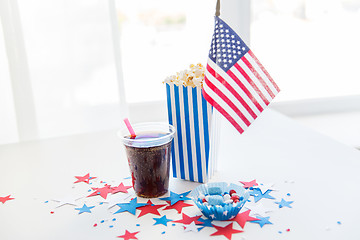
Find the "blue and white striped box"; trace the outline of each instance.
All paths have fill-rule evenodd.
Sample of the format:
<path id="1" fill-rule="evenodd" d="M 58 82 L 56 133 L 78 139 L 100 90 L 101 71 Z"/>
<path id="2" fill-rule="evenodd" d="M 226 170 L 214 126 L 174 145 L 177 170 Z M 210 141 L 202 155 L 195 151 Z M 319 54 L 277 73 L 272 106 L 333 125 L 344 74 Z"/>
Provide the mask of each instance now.
<path id="1" fill-rule="evenodd" d="M 212 175 L 215 169 L 215 164 L 217 149 L 218 129 L 216 124 L 218 121 L 214 114 L 212 106 L 205 100 L 202 94 L 201 87 L 194 87 L 177 86 L 172 83 L 166 85 L 167 99 L 168 115 L 169 123 L 176 128 L 176 133 L 172 144 L 172 163 L 173 177 L 198 182 L 207 182 Z"/>

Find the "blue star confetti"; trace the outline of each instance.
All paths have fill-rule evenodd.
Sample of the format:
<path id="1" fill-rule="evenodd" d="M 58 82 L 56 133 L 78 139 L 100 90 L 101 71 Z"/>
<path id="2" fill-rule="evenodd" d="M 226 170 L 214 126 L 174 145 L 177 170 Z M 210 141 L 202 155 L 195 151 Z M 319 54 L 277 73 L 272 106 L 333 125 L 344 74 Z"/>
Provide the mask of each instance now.
<path id="1" fill-rule="evenodd" d="M 288 191 L 282 193 L 284 194 L 281 196 L 287 199 L 281 198 L 276 199 L 272 196 L 276 191 L 272 188 L 273 184 L 264 184 L 260 183 L 256 187 L 256 179 L 251 182 L 246 183 L 248 186 L 246 191 L 255 198 L 248 199 L 247 201 L 251 203 L 253 207 L 250 208 L 258 220 L 252 221 L 252 223 L 259 224 L 260 228 L 266 225 L 274 225 L 270 220 L 271 216 L 267 214 L 268 211 L 261 204 L 257 203 L 264 198 L 271 199 L 279 208 L 275 207 L 278 209 L 286 207 L 291 208 L 293 201 L 287 201 L 294 195 Z M 144 203 L 139 202 L 134 193 L 131 193 L 115 199 L 111 201 L 100 201 L 92 204 L 86 201 L 78 203 L 77 205 L 73 207 L 76 211 L 76 216 L 86 212 L 91 214 L 93 208 L 96 207 L 96 211 L 100 211 L 100 208 L 107 210 L 104 206 L 110 206 L 104 203 L 114 202 L 112 206 L 117 205 L 119 208 L 113 211 L 109 211 L 109 213 L 114 214 L 121 213 L 126 211 L 135 216 L 139 207 L 150 206 L 154 206 L 154 204 Z M 169 191 L 169 196 L 155 199 L 167 201 L 168 207 L 170 207 L 161 210 L 172 209 L 176 209 L 180 215 L 181 212 L 175 207 L 179 204 L 185 204 L 193 206 L 192 204 L 187 204 L 185 200 L 191 200 L 189 195 L 191 191 L 177 193 Z M 152 217 L 153 221 L 153 226 L 158 225 L 165 225 L 162 227 L 155 227 L 160 230 L 157 234 L 161 236 L 169 233 L 169 229 L 165 231 L 164 226 L 165 227 L 178 226 L 173 219 L 174 215 L 165 214 L 164 212 L 160 212 L 158 216 Z M 196 227 L 194 221 L 191 225 L 187 224 L 184 225 L 184 232 L 191 231 L 197 232 L 207 227 L 215 228 L 212 224 L 217 221 L 203 217 L 198 216 L 199 218 Z M 104 230 L 104 226 L 109 231 L 115 230 L 117 227 L 117 222 L 123 224 L 124 222 L 114 215 L 106 219 L 99 219 L 91 225 L 94 227 L 101 226 Z M 107 185 L 105 181 L 96 180 L 95 182 L 98 188 L 107 187 L 109 191 L 109 194 L 114 194 L 114 187 Z M 274 234 L 284 234 L 290 231 L 290 229 L 275 229 Z M 143 222 L 137 222 L 133 224 L 140 231 L 143 227 Z M 341 219 L 332 220 L 336 226 L 341 226 Z M 127 232 L 125 235 L 121 236 L 127 238 L 133 233 Z M 51 202 L 45 199 L 41 202 L 47 204 Z M 260 210 L 264 211 L 263 215 L 260 214 Z M 123 179 L 131 179 L 131 177 L 127 177 Z M 257 207 L 260 208 L 264 208 L 257 211 Z M 228 191 L 226 194 L 232 195 Z M 172 219 L 167 219 L 168 215 Z M 91 192 L 94 190 L 90 189 L 88 190 Z M 107 181 L 113 183 L 114 181 Z M 86 192 L 87 188 L 83 190 Z M 223 195 L 226 193 L 220 193 Z"/>
<path id="2" fill-rule="evenodd" d="M 75 210 L 79 210 L 79 214 L 81 214 L 85 212 L 91 213 L 91 209 L 95 207 L 96 206 L 92 206 L 88 207 L 85 203 L 83 206 L 84 207 L 79 208 L 75 208 Z"/>
<path id="3" fill-rule="evenodd" d="M 133 198 L 129 203 L 123 203 L 115 204 L 121 208 L 113 214 L 115 214 L 127 211 L 132 214 L 135 215 L 136 213 L 136 209 L 139 207 L 147 205 L 146 203 L 137 203 L 137 198 Z"/>
<path id="4" fill-rule="evenodd" d="M 279 208 L 287 207 L 289 208 L 293 208 L 291 207 L 293 206 L 289 205 L 293 203 L 293 201 L 286 201 L 282 198 L 280 202 L 274 202 L 279 205 Z"/>
<path id="5" fill-rule="evenodd" d="M 199 224 L 196 225 L 200 225 L 206 227 L 213 227 L 212 222 L 214 221 L 210 219 L 199 218 L 198 221 L 200 221 L 203 223 Z"/>
<path id="6" fill-rule="evenodd" d="M 160 218 L 153 218 L 156 222 L 152 225 L 154 225 L 163 224 L 161 225 L 167 226 L 167 223 L 170 221 L 174 221 L 171 219 L 167 219 L 166 215 L 165 215 Z"/>
<path id="7" fill-rule="evenodd" d="M 175 193 L 170 191 L 170 197 L 162 198 L 160 198 L 160 200 L 169 201 L 172 203 L 169 205 L 172 205 L 178 202 L 178 201 L 191 200 L 190 198 L 186 197 L 191 191 L 186 192 L 179 194 Z"/>
<path id="8" fill-rule="evenodd" d="M 268 190 L 264 193 L 261 192 L 261 190 L 256 188 L 255 190 L 254 188 L 250 195 L 253 196 L 254 196 L 255 203 L 259 201 L 263 198 L 272 199 L 276 199 L 272 196 L 268 194 L 273 190 Z"/>
<path id="9" fill-rule="evenodd" d="M 261 228 L 266 224 L 274 224 L 270 222 L 269 219 L 271 217 L 263 217 L 257 216 L 255 217 L 259 219 L 260 220 L 251 221 L 251 223 L 255 223 L 259 224 Z"/>

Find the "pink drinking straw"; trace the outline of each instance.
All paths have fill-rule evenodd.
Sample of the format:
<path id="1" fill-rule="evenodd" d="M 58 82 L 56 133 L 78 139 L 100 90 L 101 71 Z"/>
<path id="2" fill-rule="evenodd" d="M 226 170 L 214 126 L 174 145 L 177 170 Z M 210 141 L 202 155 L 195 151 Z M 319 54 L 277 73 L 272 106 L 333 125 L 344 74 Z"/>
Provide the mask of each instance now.
<path id="1" fill-rule="evenodd" d="M 137 136 L 136 135 L 127 117 L 126 119 L 125 117 L 124 122 L 130 133 L 131 137 L 131 139 L 133 139 Z"/>

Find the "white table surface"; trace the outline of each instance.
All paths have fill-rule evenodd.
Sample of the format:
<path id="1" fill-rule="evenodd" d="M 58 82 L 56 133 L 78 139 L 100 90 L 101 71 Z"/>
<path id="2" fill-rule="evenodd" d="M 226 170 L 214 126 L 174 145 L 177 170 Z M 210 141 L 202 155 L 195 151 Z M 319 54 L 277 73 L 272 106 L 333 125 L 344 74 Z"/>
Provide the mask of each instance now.
<path id="1" fill-rule="evenodd" d="M 272 225 L 266 225 L 261 229 L 258 224 L 247 223 L 243 233 L 233 235 L 231 239 L 360 239 L 358 220 L 360 212 L 360 173 L 360 152 L 313 131 L 272 110 L 266 110 L 243 135 L 239 135 L 226 121 L 222 122 L 218 170 L 211 181 L 225 181 L 232 182 L 256 180 L 265 183 L 274 183 L 278 191 L 271 194 L 279 200 L 283 198 L 294 201 L 292 209 L 284 208 L 275 210 L 269 214 Z M 197 233 L 184 231 L 180 226 L 153 225 L 155 215 L 149 214 L 139 218 L 128 213 L 112 214 L 118 207 L 108 210 L 106 204 L 98 205 L 101 200 L 99 196 L 77 200 L 80 208 L 85 200 L 88 205 L 96 205 L 91 214 L 85 213 L 79 215 L 74 206 L 66 205 L 55 209 L 56 203 L 51 200 L 69 195 L 78 196 L 87 196 L 89 187 L 86 183 L 73 184 L 75 177 L 88 173 L 114 185 L 124 181 L 128 186 L 131 182 L 122 178 L 130 176 L 123 149 L 116 135 L 117 130 L 72 136 L 0 146 L 0 197 L 10 195 L 16 199 L 0 204 L 0 239 L 119 239 L 115 236 L 124 235 L 125 229 L 131 232 L 140 231 L 136 236 L 141 239 L 227 239 L 223 236 L 209 236 L 216 229 L 206 228 Z M 170 178 L 170 190 L 178 193 L 193 189 L 200 184 Z M 159 211 L 175 221 L 182 218 L 173 210 Z M 182 209 L 184 213 L 193 216 L 200 213 L 195 206 Z M 263 199 L 259 203 L 276 207 L 273 200 Z M 234 229 L 242 230 L 235 222 Z M 155 199 L 153 203 L 164 203 Z M 98 227 L 92 227 L 96 222 Z M 341 225 L 336 223 L 341 220 Z"/>

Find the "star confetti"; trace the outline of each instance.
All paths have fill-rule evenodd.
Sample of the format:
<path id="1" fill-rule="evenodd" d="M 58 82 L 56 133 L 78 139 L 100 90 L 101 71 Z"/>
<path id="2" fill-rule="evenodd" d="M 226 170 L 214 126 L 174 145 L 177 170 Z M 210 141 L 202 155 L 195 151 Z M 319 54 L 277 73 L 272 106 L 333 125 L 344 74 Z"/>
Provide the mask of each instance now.
<path id="1" fill-rule="evenodd" d="M 262 183 L 260 184 L 256 187 L 262 191 L 260 192 L 267 192 L 265 191 L 270 190 L 274 191 L 277 190 L 273 187 L 274 185 L 274 183 L 270 183 L 264 184 Z"/>
<path id="2" fill-rule="evenodd" d="M 251 210 L 247 210 L 247 211 L 240 213 L 233 219 L 232 220 L 237 222 L 241 227 L 241 228 L 245 228 L 244 227 L 246 223 L 246 222 L 251 221 L 260 220 L 260 219 L 252 217 L 249 216 Z"/>
<path id="3" fill-rule="evenodd" d="M 134 232 L 132 233 L 126 230 L 125 229 L 125 234 L 120 236 L 116 236 L 119 238 L 123 238 L 125 240 L 134 239 L 138 239 L 138 238 L 134 236 L 140 232 L 138 231 L 139 232 Z"/>
<path id="4" fill-rule="evenodd" d="M 224 227 L 222 227 L 213 225 L 216 230 L 217 230 L 216 232 L 211 234 L 210 236 L 220 235 L 224 235 L 227 239 L 231 240 L 232 236 L 232 234 L 243 232 L 244 231 L 233 229 L 233 223 L 231 223 Z"/>
<path id="5" fill-rule="evenodd" d="M 91 188 L 95 191 L 93 193 L 86 197 L 96 196 L 100 195 L 102 198 L 106 199 L 108 194 L 111 193 L 112 193 L 112 189 L 110 185 L 105 184 L 105 186 L 101 188 Z"/>
<path id="6" fill-rule="evenodd" d="M 7 201 L 15 199 L 10 197 L 12 195 L 9 195 L 5 197 L 0 197 L 0 202 L 2 202 L 3 204 Z"/>
<path id="7" fill-rule="evenodd" d="M 264 193 L 262 193 L 260 189 L 253 189 L 252 193 L 250 194 L 253 196 L 254 196 L 255 203 L 259 201 L 263 198 L 272 199 L 276 199 L 272 196 L 268 194 L 273 190 L 268 190 Z"/>
<path id="8" fill-rule="evenodd" d="M 130 193 L 126 194 L 122 194 L 112 195 L 110 199 L 109 198 L 104 202 L 107 203 L 108 203 L 108 209 L 113 208 L 116 204 L 130 201 L 128 199 L 135 197 L 135 193 L 133 192 Z"/>
<path id="9" fill-rule="evenodd" d="M 161 224 L 165 226 L 167 226 L 167 224 L 169 221 L 173 221 L 171 219 L 167 219 L 166 215 L 165 215 L 160 218 L 153 218 L 156 222 L 153 224 L 156 225 Z"/>
<path id="10" fill-rule="evenodd" d="M 178 202 L 178 201 L 191 200 L 190 198 L 186 197 L 191 191 L 186 192 L 179 194 L 175 193 L 170 191 L 170 197 L 162 198 L 159 199 L 166 201 L 171 201 L 171 205 L 172 205 Z"/>
<path id="11" fill-rule="evenodd" d="M 179 214 L 182 212 L 182 208 L 192 206 L 194 205 L 190 204 L 189 204 L 182 201 L 179 201 L 172 205 L 171 206 L 171 201 L 166 201 L 169 205 L 164 208 L 163 210 L 176 209 Z"/>
<path id="12" fill-rule="evenodd" d="M 96 206 L 92 206 L 88 207 L 85 203 L 83 206 L 84 207 L 79 208 L 75 208 L 75 210 L 79 210 L 79 214 L 86 212 L 91 213 L 91 209 L 95 207 Z"/>
<path id="13" fill-rule="evenodd" d="M 247 203 L 244 207 L 250 210 L 251 210 L 251 215 L 261 216 L 265 216 L 266 214 L 267 213 L 272 211 L 272 209 L 265 207 L 262 203 L 258 204 L 251 204 Z"/>
<path id="14" fill-rule="evenodd" d="M 203 223 L 197 220 L 202 216 L 200 216 L 190 217 L 183 213 L 182 212 L 182 216 L 183 218 L 179 220 L 173 221 L 171 222 L 178 223 L 187 224 L 187 225 L 194 221 L 195 221 L 195 224 L 199 224 Z"/>
<path id="15" fill-rule="evenodd" d="M 204 219 L 202 218 L 197 219 L 202 222 L 199 224 L 198 225 L 205 227 L 213 227 L 212 222 L 214 221 L 211 219 L 207 219 L 209 218 Z"/>
<path id="16" fill-rule="evenodd" d="M 119 186 L 115 187 L 112 187 L 111 190 L 112 190 L 111 193 L 114 194 L 119 192 L 128 193 L 127 189 L 131 188 L 133 186 L 124 186 L 124 184 L 122 183 L 120 183 Z"/>
<path id="17" fill-rule="evenodd" d="M 146 203 L 137 203 L 137 198 L 133 198 L 129 203 L 123 203 L 115 204 L 121 208 L 116 212 L 113 214 L 115 214 L 127 211 L 134 215 L 135 215 L 136 211 L 137 208 L 140 207 L 147 205 Z"/>
<path id="18" fill-rule="evenodd" d="M 271 217 L 259 217 L 261 216 L 257 217 L 260 219 L 258 220 L 253 221 L 251 222 L 259 224 L 261 228 L 266 224 L 274 224 L 270 222 L 269 219 Z"/>
<path id="19" fill-rule="evenodd" d="M 289 205 L 293 203 L 293 201 L 285 201 L 282 197 L 281 202 L 274 202 L 279 205 L 279 208 L 285 207 L 292 208 L 292 207 L 293 206 Z"/>
<path id="20" fill-rule="evenodd" d="M 196 225 L 194 221 L 192 222 L 191 223 L 186 225 L 187 224 L 182 225 L 184 226 L 184 231 L 186 232 L 190 232 L 190 231 L 194 232 L 198 232 L 199 230 L 199 228 L 203 228 L 202 226 Z"/>
<path id="21" fill-rule="evenodd" d="M 244 188 L 250 188 L 256 186 L 258 186 L 257 182 L 256 184 L 256 179 L 253 180 L 249 182 L 245 182 L 241 181 L 239 182 L 242 183 Z"/>
<path id="22" fill-rule="evenodd" d="M 84 176 L 83 177 L 79 176 L 75 176 L 76 179 L 77 177 L 77 181 L 73 182 L 75 183 L 84 182 L 88 184 L 89 184 L 89 180 L 97 178 L 95 177 L 90 177 L 90 174 L 89 173 Z"/>
<path id="23" fill-rule="evenodd" d="M 140 212 L 141 211 L 138 217 L 138 218 L 142 216 L 150 213 L 152 214 L 159 215 L 160 217 L 160 212 L 159 214 L 158 209 L 164 206 L 166 206 L 165 204 L 161 205 L 155 205 L 150 201 L 152 200 L 148 200 L 147 204 L 144 206 L 139 207 Z"/>
<path id="24" fill-rule="evenodd" d="M 78 200 L 73 197 L 69 196 L 66 197 L 64 197 L 60 199 L 56 199 L 52 200 L 58 202 L 58 206 L 57 204 L 56 208 L 66 205 L 72 205 L 76 206 L 78 204 L 74 201 Z"/>

